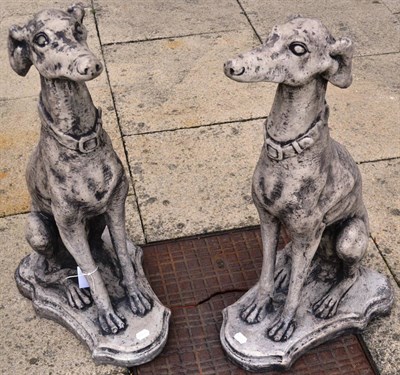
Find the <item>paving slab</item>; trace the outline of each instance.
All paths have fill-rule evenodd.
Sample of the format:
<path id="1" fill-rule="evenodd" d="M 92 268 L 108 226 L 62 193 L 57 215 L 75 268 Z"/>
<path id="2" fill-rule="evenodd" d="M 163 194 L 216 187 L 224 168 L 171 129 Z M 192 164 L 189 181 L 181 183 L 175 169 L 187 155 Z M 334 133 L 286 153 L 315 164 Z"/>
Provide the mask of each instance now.
<path id="1" fill-rule="evenodd" d="M 161 38 L 192 34 L 206 33 L 247 28 L 249 27 L 246 17 L 241 13 L 241 9 L 236 0 L 221 0 L 217 3 L 212 0 L 193 1 L 181 0 L 162 2 L 155 0 L 137 0 L 133 2 L 123 2 L 116 0 L 94 0 L 96 16 L 98 20 L 102 44 L 142 40 L 153 38 Z"/>
<path id="2" fill-rule="evenodd" d="M 399 194 L 400 178 L 400 159 L 397 160 L 383 161 L 372 163 L 365 163 L 360 166 L 361 172 L 363 176 L 363 188 L 366 206 L 369 214 L 371 230 L 371 234 L 374 240 L 399 286 L 400 284 L 400 198 Z"/>
<path id="3" fill-rule="evenodd" d="M 400 54 L 355 58 L 353 64 L 353 83 L 350 88 L 343 90 L 328 84 L 328 91 L 327 100 L 330 105 L 331 111 L 329 123 L 332 137 L 345 145 L 353 156 L 356 161 L 360 162 L 400 156 L 399 128 L 400 114 L 400 77 L 397 73 L 400 69 Z"/>
<path id="4" fill-rule="evenodd" d="M 251 178 L 263 143 L 262 120 L 220 125 L 175 131 L 125 137 L 129 160 L 147 240 L 154 241 L 246 226 L 258 223 L 258 216 L 251 200 Z M 374 234 L 374 225 L 382 220 L 383 215 L 396 213 L 396 187 L 394 178 L 388 187 L 386 195 L 375 193 L 376 188 L 364 188 L 365 198 L 371 207 L 387 207 L 386 211 L 377 214 L 377 219 L 372 219 L 372 229 Z M 363 167 L 364 180 L 370 181 L 374 179 L 373 167 Z M 349 144 L 348 148 L 353 155 L 367 152 Z M 383 178 L 387 177 L 391 170 L 377 165 Z M 394 245 L 392 236 L 386 247 L 390 250 Z M 354 133 L 350 139 L 346 138 L 342 143 L 346 144 L 355 137 Z M 398 142 L 394 133 L 393 144 Z M 394 189 L 392 195 L 388 195 L 390 189 Z M 371 218 L 376 213 L 372 209 Z M 387 230 L 391 231 L 390 224 Z"/>
<path id="5" fill-rule="evenodd" d="M 104 51 L 122 130 L 125 135 L 140 134 L 159 131 L 193 127 L 230 121 L 263 117 L 269 112 L 277 85 L 271 83 L 241 84 L 226 78 L 222 71 L 222 63 L 229 58 L 258 44 L 251 32 L 242 31 L 229 33 L 164 40 L 126 45 L 107 46 Z M 397 128 L 392 124 L 400 118 L 400 77 L 396 73 L 400 68 L 400 53 L 390 55 L 356 58 L 354 62 L 354 80 L 352 86 L 344 91 L 329 84 L 327 98 L 331 108 L 330 125 L 333 137 L 348 146 L 357 161 L 371 160 L 399 156 Z"/>
<path id="6" fill-rule="evenodd" d="M 275 89 L 274 85 L 239 84 L 225 77 L 223 70 L 223 64 L 227 59 L 259 44 L 251 30 L 232 32 L 153 41 L 141 43 L 108 46 L 103 49 L 110 77 L 111 86 L 116 100 L 116 105 L 124 135 L 192 127 L 207 124 L 261 116 L 266 116 L 269 109 L 267 104 L 272 102 Z"/>
<path id="7" fill-rule="evenodd" d="M 75 2 L 68 0 L 53 0 L 50 2 L 47 0 L 37 0 L 33 1 L 29 0 L 15 0 L 13 1 L 2 1 L 2 16 L 6 17 L 11 16 L 27 15 L 31 15 L 43 9 L 55 8 L 56 9 L 66 9 Z M 87 8 L 91 8 L 91 0 L 81 0 L 80 2 Z"/>
<path id="8" fill-rule="evenodd" d="M 0 168 L 0 216 L 4 216 L 17 213 L 25 212 L 29 209 L 30 201 L 25 180 L 25 169 L 30 156 L 38 142 L 40 130 L 40 123 L 39 116 L 37 112 L 37 96 L 0 101 L 0 157 L 2 161 Z M 92 87 L 91 92 L 95 105 L 102 107 L 103 113 L 103 124 L 105 129 L 109 134 L 111 138 L 115 149 L 120 158 L 123 162 L 128 173 L 124 148 L 119 129 L 109 87 L 104 85 Z M 129 193 L 133 194 L 132 187 Z"/>
<path id="9" fill-rule="evenodd" d="M 0 248 L 1 257 L 0 264 L 1 281 L 0 286 L 0 339 L 0 374 L 22 374 L 41 375 L 45 374 L 60 375 L 68 374 L 75 375 L 110 375 L 129 374 L 128 369 L 109 366 L 95 366 L 86 347 L 64 328 L 53 322 L 36 316 L 30 301 L 19 294 L 14 279 L 14 272 L 18 264 L 23 257 L 31 252 L 29 247 L 24 237 L 24 227 L 27 215 L 18 215 L 0 219 L 0 231 L 1 235 Z"/>
<path id="10" fill-rule="evenodd" d="M 155 241 L 258 224 L 258 217 L 251 199 L 251 177 L 263 142 L 262 135 L 262 121 L 250 121 L 248 122 L 213 126 L 134 136 L 125 138 L 129 161 L 147 240 Z"/>
<path id="11" fill-rule="evenodd" d="M 34 14 L 42 9 L 53 7 L 48 1 L 46 6 L 40 6 L 27 12 L 22 15 L 14 14 L 0 18 L 0 100 L 7 99 L 34 96 L 39 94 L 40 90 L 40 79 L 37 71 L 33 66 L 25 77 L 18 76 L 12 69 L 9 62 L 7 45 L 8 41 L 8 30 L 13 24 L 21 26 L 25 24 Z M 98 38 L 93 14 L 89 10 L 84 20 L 84 24 L 88 31 L 88 45 L 92 52 L 104 63 L 102 57 L 100 43 Z M 104 71 L 99 77 L 92 81 L 87 82 L 90 88 L 108 84 L 106 73 Z M 53 8 L 59 8 L 56 3 Z M 64 6 L 59 9 L 66 9 Z M 67 4 L 71 5 L 70 0 Z M 30 10 L 32 7 L 28 7 Z"/>
<path id="12" fill-rule="evenodd" d="M 383 4 L 385 4 L 389 9 L 392 13 L 399 13 L 400 11 L 400 2 L 397 0 L 382 0 Z"/>
<path id="13" fill-rule="evenodd" d="M 356 55 L 365 55 L 395 52 L 400 51 L 399 21 L 381 1 L 361 0 L 354 1 L 342 0 L 333 1 L 325 0 L 319 1 L 317 6 L 314 0 L 293 1 L 287 0 L 272 2 L 262 2 L 250 0 L 240 0 L 251 22 L 263 40 L 268 36 L 275 24 L 282 24 L 287 20 L 288 16 L 300 14 L 304 17 L 319 18 L 331 32 L 335 38 L 346 36 L 352 39 L 356 47 Z"/>
<path id="14" fill-rule="evenodd" d="M 400 289 L 393 277 L 392 273 L 387 266 L 386 261 L 380 254 L 375 244 L 370 241 L 367 253 L 363 260 L 363 264 L 376 270 L 388 276 L 393 287 L 395 298 L 390 316 L 377 318 L 370 323 L 362 336 L 375 363 L 379 371 L 380 375 L 392 375 L 400 373 Z M 398 252 L 398 246 L 394 251 Z"/>

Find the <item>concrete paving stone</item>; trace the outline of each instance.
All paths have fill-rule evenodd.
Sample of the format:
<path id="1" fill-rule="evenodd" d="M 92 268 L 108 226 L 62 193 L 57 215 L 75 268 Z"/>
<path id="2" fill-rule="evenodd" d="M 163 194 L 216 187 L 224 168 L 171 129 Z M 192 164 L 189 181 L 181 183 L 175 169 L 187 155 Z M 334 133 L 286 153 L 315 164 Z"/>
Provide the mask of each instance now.
<path id="1" fill-rule="evenodd" d="M 38 142 L 40 129 L 40 123 L 39 116 L 37 112 L 37 96 L 25 98 L 1 101 L 0 110 L 0 156 L 2 163 L 0 170 L 0 216 L 2 216 L 25 212 L 29 209 L 30 201 L 26 186 L 25 177 L 25 169 L 31 153 Z M 104 127 L 110 136 L 112 140 L 114 148 L 119 156 L 128 172 L 127 164 L 123 145 L 118 126 L 109 88 L 106 86 L 98 86 L 91 89 L 93 100 L 95 105 L 103 108 L 103 123 Z M 132 187 L 130 192 L 132 195 Z"/>
<path id="2" fill-rule="evenodd" d="M 269 83 L 241 84 L 226 78 L 222 71 L 222 65 L 228 58 L 259 44 L 252 33 L 245 31 L 229 33 L 156 41 L 126 45 L 109 46 L 105 48 L 105 56 L 123 133 L 128 135 L 180 128 L 188 128 L 207 124 L 266 116 L 270 110 L 277 85 Z M 352 86 L 345 90 L 328 85 L 327 100 L 331 108 L 330 125 L 333 137 L 348 146 L 357 161 L 361 161 L 399 156 L 397 127 L 392 124 L 400 119 L 400 78 L 397 73 L 400 68 L 400 54 L 356 58 L 353 65 L 354 77 Z"/>
<path id="3" fill-rule="evenodd" d="M 356 161 L 367 161 L 400 156 L 399 138 L 400 106 L 400 77 L 398 73 L 400 69 L 400 54 L 357 58 L 353 61 L 353 85 L 344 90 L 331 85 L 328 86 L 327 100 L 331 107 L 330 125 L 332 137 L 345 145 L 353 156 Z"/>
<path id="4" fill-rule="evenodd" d="M 217 2 L 210 0 L 195 1 L 179 0 L 163 2 L 156 0 L 137 0 L 133 2 L 123 2 L 116 0 L 94 0 L 95 10 L 98 21 L 101 38 L 103 44 L 119 42 L 123 42 L 155 38 L 224 31 L 229 30 L 236 30 L 250 27 L 236 0 L 221 0 Z"/>
<path id="5" fill-rule="evenodd" d="M 365 203 L 369 214 L 371 234 L 380 250 L 387 264 L 399 285 L 400 285 L 400 192 L 399 188 L 400 184 L 400 159 L 395 160 L 361 164 L 360 168 L 363 178 L 363 188 L 365 199 Z"/>
<path id="6" fill-rule="evenodd" d="M 25 170 L 29 157 L 37 143 L 40 129 L 38 116 L 36 108 L 37 102 L 35 97 L 14 100 L 2 101 L 0 107 L 0 158 L 2 161 L 0 169 L 0 216 L 3 216 L 28 211 L 30 204 L 30 200 L 25 181 Z"/>
<path id="7" fill-rule="evenodd" d="M 363 260 L 363 264 L 388 276 L 392 284 L 395 298 L 393 307 L 390 315 L 386 317 L 375 318 L 367 327 L 362 336 L 372 356 L 372 358 L 378 368 L 380 375 L 394 375 L 400 373 L 400 290 L 392 276 L 384 260 L 376 247 L 372 241 L 370 241 L 367 253 Z"/>
<path id="8" fill-rule="evenodd" d="M 0 18 L 0 100 L 7 99 L 33 96 L 39 94 L 40 90 L 40 81 L 38 72 L 33 66 L 25 77 L 18 76 L 12 69 L 9 62 L 7 45 L 8 41 L 8 33 L 9 27 L 15 24 L 21 26 L 27 22 L 33 14 L 42 9 L 49 8 L 49 3 L 47 1 L 47 6 L 39 6 L 35 9 L 22 15 L 16 14 Z M 88 31 L 88 45 L 92 52 L 103 62 L 100 43 L 98 38 L 93 15 L 89 10 L 84 20 L 84 24 Z M 99 77 L 92 81 L 87 82 L 89 87 L 94 87 L 108 84 L 106 72 L 103 72 Z M 51 7 L 58 8 L 57 4 L 50 6 Z M 71 0 L 67 3 L 71 6 Z M 66 9 L 64 6 L 59 9 Z"/>
<path id="9" fill-rule="evenodd" d="M 0 286 L 0 339 L 0 374 L 20 374 L 41 375 L 45 374 L 60 375 L 106 375 L 129 374 L 128 369 L 109 366 L 95 366 L 87 348 L 76 339 L 74 335 L 61 326 L 49 320 L 37 317 L 30 301 L 19 294 L 14 279 L 14 272 L 21 259 L 31 251 L 24 237 L 24 227 L 27 215 L 18 215 L 0 219 L 0 231 L 1 235 L 0 248 L 1 257 L 0 262 L 1 281 Z"/>
<path id="10" fill-rule="evenodd" d="M 346 36 L 352 39 L 356 47 L 356 55 L 378 54 L 392 52 L 398 52 L 400 48 L 399 21 L 381 1 L 361 0 L 341 0 L 333 1 L 325 0 L 319 1 L 317 6 L 314 0 L 292 1 L 288 0 L 269 2 L 242 0 L 241 2 L 252 24 L 264 40 L 270 33 L 274 25 L 283 23 L 287 20 L 288 16 L 300 14 L 304 17 L 319 18 L 331 32 L 335 38 Z"/>
<path id="11" fill-rule="evenodd" d="M 399 13 L 400 11 L 400 2 L 397 0 L 382 0 L 383 4 L 384 4 L 389 8 L 392 13 Z"/>
<path id="12" fill-rule="evenodd" d="M 43 9 L 47 9 L 51 8 L 58 9 L 66 9 L 75 2 L 71 0 L 52 0 L 51 2 L 47 0 L 37 0 L 33 1 L 29 0 L 20 0 L 8 1 L 2 0 L 1 4 L 2 12 L 2 17 L 14 16 L 25 15 L 30 15 L 34 14 Z M 91 8 L 91 0 L 82 0 L 78 1 L 88 8 Z"/>
<path id="13" fill-rule="evenodd" d="M 125 134 L 134 134 L 179 128 L 184 128 L 225 121 L 232 121 L 242 118 L 265 116 L 269 109 L 268 103 L 272 102 L 275 85 L 261 84 L 240 84 L 229 79 L 223 74 L 223 63 L 240 52 L 259 44 L 253 33 L 246 31 L 196 36 L 123 45 L 108 46 L 103 48 L 123 132 Z"/>
<path id="14" fill-rule="evenodd" d="M 155 241 L 258 224 L 258 216 L 251 200 L 251 178 L 263 141 L 262 122 L 258 120 L 246 122 L 159 133 L 125 137 L 128 152 L 128 156 L 146 236 L 148 241 Z"/>

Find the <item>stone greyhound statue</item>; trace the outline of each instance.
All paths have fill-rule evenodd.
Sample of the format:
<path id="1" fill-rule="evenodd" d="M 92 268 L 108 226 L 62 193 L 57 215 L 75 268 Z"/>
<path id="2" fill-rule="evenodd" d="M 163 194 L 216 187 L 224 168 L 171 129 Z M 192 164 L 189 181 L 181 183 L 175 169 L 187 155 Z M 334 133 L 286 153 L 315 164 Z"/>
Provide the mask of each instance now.
<path id="1" fill-rule="evenodd" d="M 328 125 L 329 110 L 325 98 L 328 81 L 339 88 L 347 88 L 352 82 L 351 70 L 353 51 L 352 42 L 346 38 L 335 39 L 319 20 L 296 17 L 283 25 L 275 26 L 263 45 L 226 62 L 223 70 L 229 78 L 241 82 L 273 82 L 278 84 L 273 105 L 265 125 L 265 142 L 253 176 L 252 196 L 260 217 L 263 252 L 263 264 L 255 298 L 240 313 L 241 319 L 250 324 L 261 322 L 272 308 L 274 291 L 278 288 L 289 288 L 282 312 L 267 328 L 267 336 L 274 341 L 284 341 L 291 337 L 296 327 L 296 311 L 299 305 L 303 286 L 309 274 L 312 261 L 316 253 L 341 264 L 341 272 L 327 294 L 315 301 L 312 310 L 316 317 L 326 319 L 334 316 L 342 299 L 360 275 L 360 262 L 366 251 L 369 233 L 368 217 L 362 198 L 362 184 L 359 170 L 346 148 L 330 137 Z M 282 224 L 286 229 L 292 241 L 284 248 L 286 264 L 276 264 L 276 257 L 278 237 Z"/>
<path id="2" fill-rule="evenodd" d="M 95 78 L 102 72 L 102 64 L 89 49 L 86 42 L 87 32 L 82 23 L 84 16 L 83 5 L 72 5 L 66 12 L 58 10 L 45 10 L 38 13 L 24 27 L 12 26 L 9 31 L 9 56 L 12 69 L 21 76 L 25 76 L 33 64 L 40 74 L 41 89 L 38 106 L 41 120 L 41 131 L 39 143 L 32 155 L 27 170 L 27 182 L 32 201 L 31 213 L 28 218 L 26 237 L 30 245 L 39 255 L 34 276 L 44 285 L 56 285 L 65 291 L 69 304 L 80 309 L 90 304 L 92 297 L 97 307 L 100 326 L 105 333 L 115 333 L 125 328 L 125 319 L 114 310 L 103 279 L 92 255 L 106 225 L 109 229 L 112 241 L 122 272 L 122 282 L 125 287 L 130 307 L 134 314 L 144 316 L 152 309 L 153 300 L 139 288 L 134 267 L 128 255 L 125 228 L 125 201 L 128 190 L 128 181 L 121 162 L 113 149 L 110 139 L 102 127 L 101 111 L 94 106 L 85 82 Z M 91 289 L 91 295 L 78 287 L 70 276 L 77 273 L 71 267 L 60 267 L 59 259 L 71 255 L 84 274 L 91 275 L 87 278 Z"/>

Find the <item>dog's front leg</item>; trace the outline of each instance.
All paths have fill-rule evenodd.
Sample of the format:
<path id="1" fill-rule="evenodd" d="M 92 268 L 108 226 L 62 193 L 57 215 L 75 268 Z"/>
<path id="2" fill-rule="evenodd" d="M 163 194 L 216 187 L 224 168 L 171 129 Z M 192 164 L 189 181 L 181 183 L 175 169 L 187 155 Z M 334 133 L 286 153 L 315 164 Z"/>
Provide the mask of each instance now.
<path id="1" fill-rule="evenodd" d="M 128 254 L 127 248 L 125 224 L 125 200 L 126 196 L 125 191 L 126 186 L 120 186 L 118 191 L 114 194 L 110 205 L 105 215 L 107 225 L 109 229 L 113 245 L 118 257 L 123 276 L 123 283 L 126 289 L 129 302 L 132 312 L 140 316 L 146 315 L 152 308 L 152 299 L 139 288 L 137 281 L 137 276 L 131 259 Z"/>
<path id="2" fill-rule="evenodd" d="M 241 318 L 248 323 L 252 324 L 257 323 L 263 320 L 267 314 L 268 308 L 272 307 L 272 299 L 274 291 L 274 278 L 276 253 L 280 229 L 280 224 L 279 220 L 270 214 L 263 208 L 256 203 L 260 218 L 262 243 L 263 247 L 263 261 L 261 275 L 258 284 L 258 288 L 255 299 L 251 303 L 249 306 L 245 307 L 241 314 Z"/>
<path id="3" fill-rule="evenodd" d="M 283 311 L 271 325 L 267 333 L 268 337 L 275 341 L 284 341 L 291 337 L 295 328 L 295 316 L 300 300 L 302 289 L 310 268 L 311 262 L 319 245 L 323 230 L 325 225 L 321 225 L 309 235 L 305 235 L 291 234 L 292 240 L 291 252 L 292 264 L 288 293 Z"/>
<path id="4" fill-rule="evenodd" d="M 117 315 L 113 308 L 106 288 L 97 266 L 92 257 L 85 228 L 84 222 L 78 218 L 69 217 L 59 213 L 55 213 L 54 217 L 62 240 L 67 249 L 73 257 L 84 274 L 91 274 L 87 278 L 93 299 L 98 309 L 99 321 L 102 330 L 106 333 L 116 333 L 125 327 L 125 324 L 120 316 Z"/>

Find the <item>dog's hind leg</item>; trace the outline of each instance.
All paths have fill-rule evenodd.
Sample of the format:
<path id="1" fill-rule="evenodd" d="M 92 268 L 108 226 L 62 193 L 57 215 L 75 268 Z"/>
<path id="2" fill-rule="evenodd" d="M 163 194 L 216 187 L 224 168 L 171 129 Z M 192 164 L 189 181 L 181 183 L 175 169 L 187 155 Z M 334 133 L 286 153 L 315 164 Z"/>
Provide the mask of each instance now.
<path id="1" fill-rule="evenodd" d="M 340 301 L 356 281 L 359 275 L 359 264 L 365 253 L 368 245 L 368 226 L 366 220 L 359 218 L 352 218 L 345 223 L 336 240 L 336 250 L 337 254 L 343 263 L 343 269 L 340 281 L 331 288 L 328 293 L 315 303 L 313 307 L 314 315 L 320 318 L 326 319 L 335 315 Z"/>
<path id="2" fill-rule="evenodd" d="M 57 245 L 59 247 L 59 235 L 54 220 L 49 216 L 39 212 L 33 212 L 29 213 L 26 229 L 26 239 L 32 248 L 39 256 L 34 271 L 36 280 L 42 285 L 46 287 L 53 286 L 58 286 L 64 289 L 70 305 L 78 308 L 82 308 L 91 303 L 90 297 L 85 290 L 79 288 L 75 282 L 67 277 L 75 272 L 70 268 L 63 268 L 57 261 L 55 254 Z"/>

